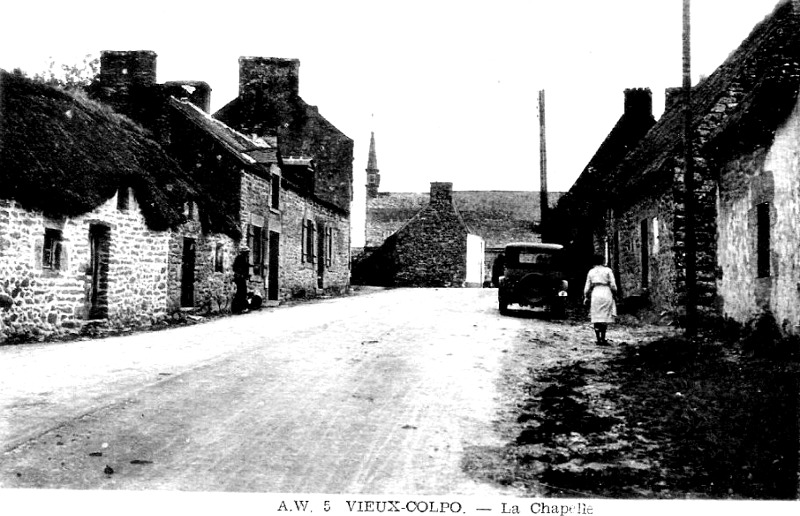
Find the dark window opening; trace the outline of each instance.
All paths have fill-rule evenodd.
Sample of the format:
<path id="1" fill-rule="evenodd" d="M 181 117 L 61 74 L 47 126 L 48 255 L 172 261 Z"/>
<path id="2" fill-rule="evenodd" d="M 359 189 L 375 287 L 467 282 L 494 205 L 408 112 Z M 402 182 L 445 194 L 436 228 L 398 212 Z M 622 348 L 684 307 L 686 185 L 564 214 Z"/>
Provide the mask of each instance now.
<path id="1" fill-rule="evenodd" d="M 276 209 L 280 209 L 280 176 L 274 173 L 271 178 L 271 208 Z"/>
<path id="2" fill-rule="evenodd" d="M 264 241 L 266 234 L 261 226 L 249 225 L 248 228 L 248 246 L 250 249 L 250 257 L 254 275 L 263 275 L 264 271 L 265 242 Z"/>
<path id="3" fill-rule="evenodd" d="M 770 277 L 770 256 L 771 252 L 770 229 L 770 218 L 769 203 L 761 203 L 756 206 L 757 230 L 757 276 L 761 278 Z"/>
<path id="4" fill-rule="evenodd" d="M 42 265 L 43 269 L 60 270 L 61 266 L 61 246 L 62 236 L 61 231 L 47 228 L 45 232 L 42 261 Z"/>
<path id="5" fill-rule="evenodd" d="M 215 251 L 215 272 L 224 272 L 224 247 L 222 243 L 217 243 Z"/>

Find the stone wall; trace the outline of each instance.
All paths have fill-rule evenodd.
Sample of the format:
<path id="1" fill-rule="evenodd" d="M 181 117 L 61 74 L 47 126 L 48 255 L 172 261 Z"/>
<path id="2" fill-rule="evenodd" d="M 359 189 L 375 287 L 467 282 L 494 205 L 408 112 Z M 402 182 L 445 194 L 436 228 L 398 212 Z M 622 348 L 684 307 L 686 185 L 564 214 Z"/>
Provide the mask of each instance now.
<path id="1" fill-rule="evenodd" d="M 169 233 L 149 231 L 133 194 L 126 210 L 117 208 L 117 195 L 91 212 L 78 217 L 54 219 L 24 210 L 12 201 L 0 201 L 0 341 L 12 337 L 29 338 L 78 331 L 89 317 L 91 288 L 90 227 L 104 226 L 109 232 L 107 297 L 107 322 L 111 327 L 148 325 L 163 318 L 167 312 L 167 261 Z M 46 228 L 61 232 L 59 268 L 46 270 L 42 265 Z"/>
<path id="2" fill-rule="evenodd" d="M 398 286 L 439 287 L 461 287 L 466 279 L 467 231 L 452 209 L 442 209 L 433 203 L 426 208 L 406 226 L 396 233 L 396 246 L 395 250 L 397 263 L 394 275 L 394 284 Z"/>
<path id="3" fill-rule="evenodd" d="M 242 239 L 242 245 L 253 239 L 252 228 L 248 234 L 248 225 L 262 228 L 261 243 L 264 252 L 260 264 L 255 263 L 254 243 L 251 241 L 250 261 L 251 265 L 248 286 L 248 290 L 256 293 L 266 300 L 266 285 L 267 279 L 266 267 L 268 254 L 266 242 L 270 217 L 270 179 L 242 170 L 241 174 L 240 207 L 240 215 Z M 277 172 L 274 166 L 272 172 Z"/>
<path id="4" fill-rule="evenodd" d="M 798 104 L 787 122 L 776 131 L 774 141 L 769 149 L 760 149 L 732 160 L 722 166 L 718 203 L 719 218 L 718 229 L 719 266 L 721 270 L 719 289 L 723 302 L 723 315 L 740 323 L 747 323 L 767 313 L 771 314 L 787 334 L 798 334 L 800 321 L 800 250 L 797 244 L 800 233 L 800 161 L 797 150 L 800 139 L 800 108 Z M 755 206 L 761 203 L 769 203 L 769 239 L 770 243 L 769 276 L 758 277 L 756 244 L 758 231 Z"/>
<path id="5" fill-rule="evenodd" d="M 661 195 L 653 195 L 642 199 L 623 213 L 618 214 L 615 225 L 610 233 L 609 244 L 612 266 L 618 274 L 619 294 L 622 299 L 638 298 L 648 307 L 657 312 L 673 312 L 677 309 L 675 247 L 675 237 L 673 228 L 674 216 L 674 204 L 672 194 L 668 190 Z M 647 283 L 643 282 L 643 256 L 642 251 L 645 244 L 648 251 L 647 272 Z M 614 245 L 618 245 L 615 265 Z M 643 220 L 647 228 L 645 235 L 642 230 Z"/>
<path id="6" fill-rule="evenodd" d="M 284 189 L 281 196 L 281 209 L 280 290 L 282 299 L 315 295 L 319 292 L 334 293 L 344 293 L 350 286 L 350 227 L 349 218 L 338 210 L 327 207 L 306 197 L 291 189 Z M 312 220 L 317 228 L 330 228 L 333 246 L 329 255 L 316 249 L 314 262 L 310 262 L 304 256 L 305 243 L 303 242 L 306 232 L 303 228 L 307 220 Z M 321 287 L 319 280 L 320 260 L 324 261 Z M 319 239 L 315 238 L 315 246 L 319 245 Z"/>
<path id="7" fill-rule="evenodd" d="M 202 313 L 229 312 L 234 292 L 232 265 L 236 250 L 235 242 L 226 235 L 203 233 L 199 219 L 200 215 L 196 205 L 190 210 L 186 207 L 187 222 L 172 232 L 169 247 L 168 282 L 169 286 L 168 311 L 173 312 L 182 309 L 181 297 L 182 285 L 184 244 L 187 237 L 195 241 L 194 289 L 193 306 Z"/>

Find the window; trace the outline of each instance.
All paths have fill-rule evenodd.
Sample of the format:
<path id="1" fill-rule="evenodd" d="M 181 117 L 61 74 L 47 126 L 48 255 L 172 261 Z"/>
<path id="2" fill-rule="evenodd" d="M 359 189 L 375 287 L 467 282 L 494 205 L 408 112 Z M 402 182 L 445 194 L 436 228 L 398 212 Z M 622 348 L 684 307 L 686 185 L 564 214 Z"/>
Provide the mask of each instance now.
<path id="1" fill-rule="evenodd" d="M 276 209 L 276 210 L 280 208 L 280 176 L 274 173 L 271 177 L 271 208 Z"/>
<path id="2" fill-rule="evenodd" d="M 248 226 L 248 246 L 250 249 L 250 257 L 254 275 L 263 275 L 265 270 L 264 261 L 266 245 L 264 241 L 266 234 L 262 227 L 250 224 Z"/>
<path id="3" fill-rule="evenodd" d="M 770 276 L 770 256 L 771 252 L 770 229 L 770 218 L 769 203 L 760 203 L 756 207 L 757 240 L 756 244 L 757 264 L 757 277 L 764 278 Z"/>
<path id="4" fill-rule="evenodd" d="M 224 247 L 222 243 L 217 243 L 215 250 L 215 257 L 214 261 L 215 267 L 215 272 L 224 272 Z"/>
<path id="5" fill-rule="evenodd" d="M 61 246 L 62 236 L 61 231 L 47 228 L 49 229 L 45 229 L 45 234 L 42 259 L 42 265 L 43 269 L 56 270 L 60 270 L 61 266 Z"/>

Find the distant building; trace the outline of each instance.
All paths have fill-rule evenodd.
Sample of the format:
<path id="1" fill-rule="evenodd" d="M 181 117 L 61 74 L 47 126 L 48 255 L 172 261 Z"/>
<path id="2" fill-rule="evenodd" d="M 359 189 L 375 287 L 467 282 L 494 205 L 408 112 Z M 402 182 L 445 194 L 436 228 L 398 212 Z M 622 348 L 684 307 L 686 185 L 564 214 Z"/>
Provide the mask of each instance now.
<path id="1" fill-rule="evenodd" d="M 469 230 L 454 204 L 452 194 L 452 183 L 433 182 L 431 186 L 429 202 L 407 220 L 375 249 L 360 258 L 354 265 L 354 282 L 374 285 L 428 287 L 444 287 L 481 286 L 484 278 L 484 256 L 485 248 L 483 239 Z"/>
<path id="2" fill-rule="evenodd" d="M 541 241 L 541 197 L 538 191 L 452 191 L 452 200 L 463 222 L 471 234 L 478 236 L 484 241 L 484 270 L 481 284 L 491 280 L 491 267 L 494 260 L 507 243 L 517 241 Z M 428 205 L 431 198 L 429 193 L 397 192 L 379 192 L 380 176 L 377 164 L 374 132 L 371 139 L 367 170 L 367 186 L 365 233 L 365 245 L 362 256 L 367 256 Z M 554 206 L 563 193 L 559 192 L 548 192 L 549 206 Z M 359 277 L 358 266 L 359 260 L 357 256 L 354 265 L 354 278 Z"/>

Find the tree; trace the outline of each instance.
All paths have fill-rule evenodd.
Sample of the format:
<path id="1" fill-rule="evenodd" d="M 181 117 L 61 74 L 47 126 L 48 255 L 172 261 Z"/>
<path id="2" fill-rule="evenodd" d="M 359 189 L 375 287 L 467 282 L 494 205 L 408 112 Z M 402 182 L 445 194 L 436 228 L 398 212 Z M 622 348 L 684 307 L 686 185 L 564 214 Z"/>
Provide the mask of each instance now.
<path id="1" fill-rule="evenodd" d="M 48 70 L 37 73 L 33 76 L 34 80 L 53 86 L 61 87 L 72 90 L 81 89 L 87 89 L 96 79 L 100 70 L 100 63 L 99 58 L 95 57 L 91 54 L 87 54 L 81 63 L 69 65 L 65 64 L 58 65 L 51 55 Z"/>

